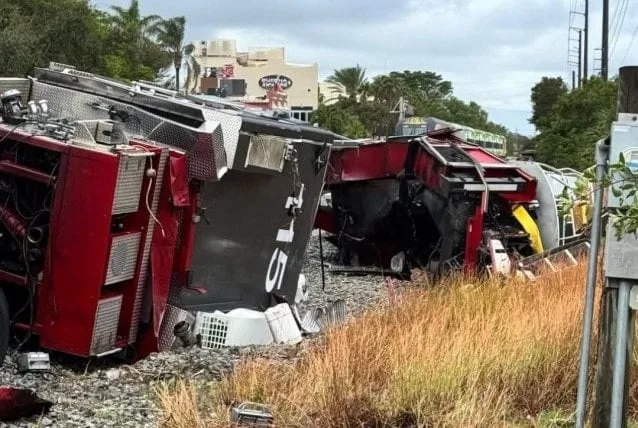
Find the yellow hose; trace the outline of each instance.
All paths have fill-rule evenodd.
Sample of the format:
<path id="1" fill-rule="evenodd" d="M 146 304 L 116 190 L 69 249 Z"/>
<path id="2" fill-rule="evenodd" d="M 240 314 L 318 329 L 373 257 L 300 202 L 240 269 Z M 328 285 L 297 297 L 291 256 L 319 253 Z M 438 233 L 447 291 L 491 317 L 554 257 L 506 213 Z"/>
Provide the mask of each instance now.
<path id="1" fill-rule="evenodd" d="M 521 205 L 514 205 L 512 212 L 517 221 L 519 222 L 525 231 L 529 234 L 532 248 L 536 253 L 540 253 L 544 251 L 539 229 L 537 225 L 531 216 L 525 208 Z"/>

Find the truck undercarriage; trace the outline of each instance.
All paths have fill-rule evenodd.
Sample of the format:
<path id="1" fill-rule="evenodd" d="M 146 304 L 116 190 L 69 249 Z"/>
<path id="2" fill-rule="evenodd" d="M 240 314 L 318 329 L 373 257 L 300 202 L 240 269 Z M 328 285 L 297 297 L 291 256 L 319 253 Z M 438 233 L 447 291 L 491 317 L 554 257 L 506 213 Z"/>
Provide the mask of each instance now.
<path id="1" fill-rule="evenodd" d="M 565 187 L 572 191 L 580 173 L 555 170 L 533 162 L 507 161 L 478 146 L 456 138 L 452 129 L 442 129 L 419 136 L 393 137 L 383 141 L 371 141 L 334 143 L 325 184 L 330 203 L 320 205 L 315 225 L 330 234 L 326 238 L 341 249 L 340 263 L 359 269 L 363 266 L 375 266 L 396 274 L 409 276 L 411 268 L 418 268 L 437 275 L 459 270 L 511 274 L 533 257 L 563 245 L 576 245 L 582 242 L 582 230 L 587 221 L 586 214 L 578 216 L 580 222 L 566 221 L 561 215 L 556 201 Z"/>

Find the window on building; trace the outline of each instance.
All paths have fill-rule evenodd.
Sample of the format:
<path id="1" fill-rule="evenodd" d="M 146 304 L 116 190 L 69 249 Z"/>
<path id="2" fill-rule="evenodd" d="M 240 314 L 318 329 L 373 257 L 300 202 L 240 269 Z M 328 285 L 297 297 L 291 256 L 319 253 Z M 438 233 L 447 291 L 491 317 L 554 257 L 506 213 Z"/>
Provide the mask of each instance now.
<path id="1" fill-rule="evenodd" d="M 309 112 L 305 111 L 293 111 L 292 113 L 292 117 L 295 119 L 307 122 L 309 119 Z"/>

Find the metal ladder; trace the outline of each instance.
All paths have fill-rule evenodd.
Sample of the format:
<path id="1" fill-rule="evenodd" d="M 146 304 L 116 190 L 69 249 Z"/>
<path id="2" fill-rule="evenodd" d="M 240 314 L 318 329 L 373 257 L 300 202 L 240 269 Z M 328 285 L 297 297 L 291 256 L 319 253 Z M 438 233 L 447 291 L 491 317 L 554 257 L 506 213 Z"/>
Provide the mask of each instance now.
<path id="1" fill-rule="evenodd" d="M 556 272 L 565 267 L 572 267 L 578 264 L 578 258 L 582 258 L 588 254 L 590 246 L 589 241 L 578 241 L 552 249 L 536 255 L 528 257 L 519 261 L 517 265 L 517 273 L 530 280 L 534 280 L 540 277 L 540 272 L 542 272 L 542 267 L 547 267 L 551 272 Z"/>

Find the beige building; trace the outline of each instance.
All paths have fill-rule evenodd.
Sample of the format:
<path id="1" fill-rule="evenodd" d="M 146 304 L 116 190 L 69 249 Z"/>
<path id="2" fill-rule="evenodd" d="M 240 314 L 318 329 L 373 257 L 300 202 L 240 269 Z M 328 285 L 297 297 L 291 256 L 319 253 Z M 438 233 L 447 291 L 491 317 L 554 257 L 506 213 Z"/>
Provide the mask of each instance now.
<path id="1" fill-rule="evenodd" d="M 263 105 L 268 103 L 267 93 L 278 83 L 285 93 L 277 107 L 291 110 L 292 117 L 307 121 L 310 113 L 318 107 L 318 64 L 293 64 L 285 61 L 284 47 L 252 48 L 245 52 L 237 52 L 235 40 L 213 40 L 211 41 L 196 41 L 192 42 L 195 47 L 194 55 L 201 67 L 201 74 L 196 83 L 195 91 L 202 94 L 219 95 L 257 105 Z"/>
<path id="2" fill-rule="evenodd" d="M 331 83 L 325 82 L 319 82 L 319 95 L 322 100 L 322 104 L 329 105 L 336 103 L 339 99 L 339 97 L 345 95 L 345 91 L 342 86 L 338 84 Z"/>

